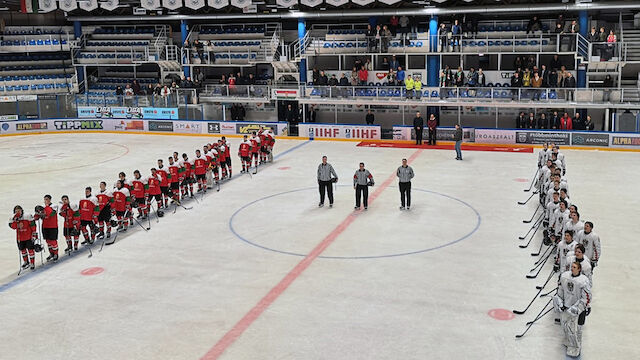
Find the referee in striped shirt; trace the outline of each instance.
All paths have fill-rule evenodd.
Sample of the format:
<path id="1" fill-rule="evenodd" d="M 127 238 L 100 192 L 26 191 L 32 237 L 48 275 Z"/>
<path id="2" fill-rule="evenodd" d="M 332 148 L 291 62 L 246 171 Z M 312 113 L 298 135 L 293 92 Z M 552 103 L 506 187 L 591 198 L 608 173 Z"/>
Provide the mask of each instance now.
<path id="1" fill-rule="evenodd" d="M 317 174 L 318 186 L 319 184 L 320 201 L 318 205 L 320 207 L 324 206 L 325 195 L 325 191 L 326 191 L 330 202 L 329 207 L 333 206 L 334 199 L 333 194 L 333 188 L 332 183 L 339 181 L 336 173 L 331 164 L 327 163 L 327 156 L 322 156 L 322 163 L 318 167 Z"/>

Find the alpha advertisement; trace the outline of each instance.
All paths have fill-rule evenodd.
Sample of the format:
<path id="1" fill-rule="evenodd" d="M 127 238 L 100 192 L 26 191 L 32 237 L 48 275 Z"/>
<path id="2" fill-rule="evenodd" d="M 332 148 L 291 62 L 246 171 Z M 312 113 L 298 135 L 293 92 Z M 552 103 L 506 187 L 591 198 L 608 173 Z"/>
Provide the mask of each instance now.
<path id="1" fill-rule="evenodd" d="M 78 106 L 78 118 L 98 118 L 107 119 L 111 118 L 116 119 L 150 119 L 173 120 L 178 120 L 178 108 L 165 108 L 143 107 L 98 107 Z"/>
<path id="2" fill-rule="evenodd" d="M 22 122 L 16 123 L 16 130 L 19 131 L 43 130 L 48 130 L 48 124 L 45 120 L 45 122 Z"/>
<path id="3" fill-rule="evenodd" d="M 572 145 L 583 146 L 600 146 L 605 147 L 609 146 L 609 134 L 589 133 L 572 133 L 571 137 L 571 141 Z"/>
<path id="4" fill-rule="evenodd" d="M 530 131 L 526 132 L 522 131 L 516 131 L 516 143 L 521 144 L 536 144 L 553 143 L 557 145 L 570 145 L 571 132 L 535 131 Z"/>
<path id="5" fill-rule="evenodd" d="M 624 147 L 640 147 L 640 136 L 636 135 L 636 136 L 629 134 L 630 135 L 620 136 L 611 134 L 611 146 Z"/>
<path id="6" fill-rule="evenodd" d="M 299 124 L 299 134 L 302 136 L 307 136 L 310 138 L 324 138 L 347 139 L 360 139 L 373 140 L 381 138 L 381 126 L 350 125 L 330 124 L 313 124 L 305 123 L 303 124 Z"/>

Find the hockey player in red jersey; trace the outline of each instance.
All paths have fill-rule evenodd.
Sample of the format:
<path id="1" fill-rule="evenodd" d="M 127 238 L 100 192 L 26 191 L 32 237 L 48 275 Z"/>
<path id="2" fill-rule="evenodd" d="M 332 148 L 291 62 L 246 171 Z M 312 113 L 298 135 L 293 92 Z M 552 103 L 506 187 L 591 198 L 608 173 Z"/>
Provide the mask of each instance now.
<path id="1" fill-rule="evenodd" d="M 219 163 L 220 165 L 221 175 L 221 179 L 225 179 L 227 176 L 227 161 L 226 163 L 227 155 L 227 149 L 225 144 L 222 140 L 218 140 Z"/>
<path id="2" fill-rule="evenodd" d="M 129 191 L 131 191 L 132 187 L 132 184 L 130 180 L 126 179 L 126 175 L 124 172 L 120 172 L 119 174 L 119 178 L 122 182 L 122 186 L 128 190 Z M 130 210 L 128 214 L 130 222 L 131 223 L 133 223 L 133 212 L 131 211 Z M 114 187 L 118 187 L 116 186 L 114 185 Z"/>
<path id="3" fill-rule="evenodd" d="M 138 211 L 138 218 L 145 218 L 148 214 L 147 204 L 146 197 L 146 191 L 147 179 L 141 176 L 140 170 L 134 170 L 134 178 L 132 182 L 132 187 L 130 191 L 130 195 L 131 199 L 132 207 L 137 207 Z"/>
<path id="4" fill-rule="evenodd" d="M 259 131 L 258 132 L 258 136 L 260 140 L 260 162 L 261 164 L 266 162 L 266 158 L 268 153 L 267 148 L 267 135 L 264 126 L 261 126 Z"/>
<path id="5" fill-rule="evenodd" d="M 30 266 L 31 270 L 35 270 L 35 249 L 34 242 L 38 236 L 34 218 L 31 214 L 25 214 L 21 206 L 17 205 L 13 209 L 14 215 L 9 220 L 9 227 L 17 231 L 17 244 L 23 260 L 22 268 L 26 268 Z"/>
<path id="6" fill-rule="evenodd" d="M 95 224 L 97 221 L 97 217 L 99 212 L 98 201 L 96 197 L 92 195 L 92 191 L 91 187 L 86 187 L 85 192 L 85 198 L 79 201 L 78 208 L 79 206 L 80 220 L 80 229 L 84 238 L 83 245 L 88 243 L 91 244 L 95 241 L 96 233 Z"/>
<path id="7" fill-rule="evenodd" d="M 164 202 L 163 207 L 167 208 L 169 198 L 171 197 L 169 189 L 169 177 L 168 168 L 164 166 L 162 159 L 157 159 L 157 166 L 158 164 L 157 170 L 158 176 L 160 180 L 160 186 L 163 199 Z"/>
<path id="8" fill-rule="evenodd" d="M 193 174 L 192 170 L 193 164 L 188 158 L 187 153 L 182 153 L 183 160 L 180 161 L 180 166 L 184 168 L 183 175 L 184 179 L 182 183 L 182 196 L 183 198 L 189 195 L 193 198 Z"/>
<path id="9" fill-rule="evenodd" d="M 239 146 L 238 156 L 241 158 L 242 164 L 242 173 L 247 172 L 248 172 L 251 164 L 251 144 L 248 140 L 246 135 L 244 135 L 243 140 Z"/>
<path id="10" fill-rule="evenodd" d="M 34 217 L 35 220 L 42 220 L 42 235 L 47 244 L 49 252 L 49 256 L 45 259 L 49 262 L 58 260 L 58 218 L 57 220 L 58 212 L 58 207 L 56 204 L 52 204 L 51 199 L 51 195 L 44 195 L 44 207 L 40 206 L 36 206 L 36 213 Z"/>
<path id="11" fill-rule="evenodd" d="M 154 198 L 157 205 L 157 215 L 162 217 L 162 211 L 160 211 L 162 204 L 162 196 L 160 184 L 160 178 L 156 168 L 151 168 L 151 175 L 147 178 L 147 182 L 145 190 L 148 197 L 148 205 L 151 209 Z"/>
<path id="12" fill-rule="evenodd" d="M 213 162 L 213 155 L 211 151 L 212 146 L 208 144 L 203 146 L 203 154 L 205 157 L 207 162 L 206 167 L 206 179 L 207 189 L 210 189 L 213 182 L 212 170 L 213 166 L 212 164 Z"/>
<path id="13" fill-rule="evenodd" d="M 225 147 L 225 162 L 227 169 L 229 177 L 230 179 L 232 176 L 232 165 L 230 151 L 231 147 L 231 143 L 227 140 L 225 136 L 222 136 L 221 139 Z"/>
<path id="14" fill-rule="evenodd" d="M 168 169 L 169 171 L 169 187 L 172 194 L 172 200 L 179 203 L 179 197 L 180 195 L 179 191 L 180 179 L 179 173 L 180 175 L 180 167 L 178 163 L 176 163 L 173 157 L 168 157 L 169 163 Z"/>
<path id="15" fill-rule="evenodd" d="M 218 150 L 218 144 L 219 143 L 215 142 L 211 145 L 210 152 L 212 158 L 211 165 L 211 166 L 215 182 L 218 183 L 219 179 L 219 162 L 220 156 Z"/>
<path id="16" fill-rule="evenodd" d="M 196 155 L 193 161 L 194 165 L 194 170 L 195 176 L 198 186 L 198 192 L 202 191 L 205 192 L 207 187 L 206 180 L 207 162 L 206 158 L 202 155 L 200 149 L 196 150 Z"/>
<path id="17" fill-rule="evenodd" d="M 63 230 L 63 236 L 65 237 L 67 246 L 64 252 L 70 254 L 73 249 L 77 251 L 78 247 L 79 229 L 80 224 L 78 208 L 76 204 L 71 204 L 67 195 L 63 195 L 61 198 L 61 206 L 59 214 L 64 219 Z"/>
<path id="18" fill-rule="evenodd" d="M 105 222 L 106 224 L 106 237 L 110 239 L 111 231 L 111 210 L 110 205 L 111 199 L 113 195 L 112 191 L 106 188 L 106 182 L 100 182 L 100 189 L 96 195 L 98 202 L 99 209 L 98 220 L 98 229 L 99 231 L 98 238 L 102 239 L 105 235 L 104 228 L 105 230 Z"/>
<path id="19" fill-rule="evenodd" d="M 266 130 L 265 128 L 266 152 L 266 156 L 268 161 L 271 162 L 273 161 L 273 149 L 275 142 L 275 136 L 272 131 L 271 129 L 267 128 Z"/>
<path id="20" fill-rule="evenodd" d="M 252 136 L 249 140 L 251 144 L 251 157 L 252 161 L 250 161 L 250 167 L 253 160 L 255 163 L 255 167 L 257 168 L 259 164 L 259 152 L 261 147 L 260 138 L 257 136 L 255 130 L 253 133 L 252 131 Z"/>
<path id="21" fill-rule="evenodd" d="M 126 231 L 128 227 L 129 223 L 129 218 L 127 213 L 131 213 L 131 204 L 130 193 L 128 189 L 123 186 L 123 181 L 119 179 L 116 183 L 116 186 L 113 191 L 113 196 L 111 202 L 112 216 L 115 215 L 117 219 L 119 226 L 118 230 L 122 227 L 122 231 Z"/>

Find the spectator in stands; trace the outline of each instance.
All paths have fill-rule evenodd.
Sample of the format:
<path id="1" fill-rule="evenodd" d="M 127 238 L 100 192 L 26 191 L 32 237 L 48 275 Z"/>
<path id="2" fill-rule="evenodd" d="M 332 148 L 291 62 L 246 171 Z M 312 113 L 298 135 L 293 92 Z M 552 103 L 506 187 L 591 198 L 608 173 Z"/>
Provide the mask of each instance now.
<path id="1" fill-rule="evenodd" d="M 520 56 L 516 56 L 515 60 L 514 58 L 514 64 L 513 62 L 514 69 L 521 69 L 523 66 L 523 62 L 524 64 L 523 58 Z"/>
<path id="2" fill-rule="evenodd" d="M 464 86 L 465 76 L 461 66 L 459 66 L 455 75 L 455 86 L 460 87 Z"/>
<path id="3" fill-rule="evenodd" d="M 566 77 L 564 81 L 564 87 L 571 90 L 567 90 L 567 95 L 566 100 L 569 101 L 574 101 L 574 90 L 572 90 L 576 87 L 576 83 L 575 79 L 570 72 L 566 71 Z"/>
<path id="4" fill-rule="evenodd" d="M 344 72 L 343 74 L 342 72 L 341 77 L 339 80 L 339 86 L 348 86 L 350 85 L 349 80 L 346 76 Z"/>
<path id="5" fill-rule="evenodd" d="M 554 111 L 551 117 L 550 122 L 549 124 L 551 129 L 559 129 L 560 127 L 560 117 L 557 111 Z"/>
<path id="6" fill-rule="evenodd" d="M 338 79 L 337 79 L 335 74 L 332 74 L 330 79 L 328 80 L 328 84 L 331 88 L 331 97 L 337 97 L 338 95 L 338 91 L 336 87 L 338 86 Z"/>
<path id="7" fill-rule="evenodd" d="M 530 68 L 525 68 L 525 69 L 522 76 L 522 87 L 531 87 L 531 73 L 529 69 Z"/>
<path id="8" fill-rule="evenodd" d="M 141 95 L 141 88 L 140 84 L 137 79 L 134 79 L 131 86 L 135 95 Z"/>
<path id="9" fill-rule="evenodd" d="M 392 34 L 389 30 L 387 26 L 388 25 L 384 25 L 380 34 L 381 38 L 381 52 L 386 53 L 388 50 L 389 44 Z M 369 61 L 369 59 L 366 60 Z"/>
<path id="10" fill-rule="evenodd" d="M 397 86 L 403 86 L 404 84 L 405 79 L 406 75 L 405 71 L 403 70 L 401 66 L 399 66 L 398 69 L 397 73 L 396 71 L 396 76 Z"/>
<path id="11" fill-rule="evenodd" d="M 576 45 L 576 38 L 575 34 L 579 33 L 579 26 L 576 20 L 574 20 L 565 28 L 564 33 L 572 34 L 567 36 L 565 41 L 569 44 L 569 51 L 575 51 Z"/>
<path id="12" fill-rule="evenodd" d="M 312 83 L 315 85 L 319 84 L 318 83 L 318 79 L 320 75 L 320 73 L 316 66 L 314 67 L 312 71 Z"/>
<path id="13" fill-rule="evenodd" d="M 416 74 L 414 81 L 414 95 L 417 100 L 420 100 L 422 93 L 422 83 L 421 76 L 417 75 Z"/>
<path id="14" fill-rule="evenodd" d="M 534 56 L 529 56 L 525 67 L 531 69 L 533 69 L 537 64 Z"/>
<path id="15" fill-rule="evenodd" d="M 193 44 L 194 48 L 195 48 L 198 55 L 201 60 L 204 60 L 204 47 L 202 43 L 197 39 L 196 39 Z"/>
<path id="16" fill-rule="evenodd" d="M 542 25 L 539 19 L 535 14 L 529 21 L 527 27 L 526 34 L 529 34 L 529 31 L 533 33 L 537 31 L 541 31 Z"/>
<path id="17" fill-rule="evenodd" d="M 455 20 L 451 30 L 452 36 L 453 51 L 457 51 L 456 50 L 457 47 L 459 52 L 460 49 L 461 41 L 462 28 L 461 27 L 458 19 Z"/>
<path id="18" fill-rule="evenodd" d="M 478 32 L 478 22 L 479 20 L 477 15 L 469 14 L 471 15 L 465 15 L 465 17 L 466 21 L 462 21 L 467 25 L 467 30 L 471 37 L 472 36 L 477 36 Z"/>
<path id="19" fill-rule="evenodd" d="M 606 75 L 606 76 L 603 82 L 603 86 L 605 89 L 603 92 L 603 101 L 606 102 L 610 101 L 610 97 L 611 91 L 610 89 L 614 87 L 614 83 L 612 78 L 610 75 Z"/>
<path id="20" fill-rule="evenodd" d="M 584 124 L 584 130 L 591 131 L 593 131 L 595 126 L 590 115 L 587 115 L 586 120 Z"/>
<path id="21" fill-rule="evenodd" d="M 580 113 L 578 112 L 576 112 L 572 122 L 574 131 L 575 130 L 584 130 L 584 127 L 583 120 Z"/>
<path id="22" fill-rule="evenodd" d="M 409 73 L 406 77 L 405 81 L 406 95 L 407 99 L 409 99 L 413 98 L 414 92 L 414 80 L 413 80 L 411 75 Z"/>
<path id="23" fill-rule="evenodd" d="M 159 83 L 157 83 L 154 89 L 154 94 L 155 96 L 160 97 L 162 94 L 162 85 Z"/>
<path id="24" fill-rule="evenodd" d="M 531 129 L 535 129 L 536 127 L 536 121 L 535 116 L 533 112 L 530 112 L 528 117 L 526 120 L 526 128 Z"/>
<path id="25" fill-rule="evenodd" d="M 289 124 L 290 133 L 297 136 L 298 134 L 298 126 L 299 120 L 298 113 L 297 109 L 293 109 L 291 104 L 289 104 L 285 112 L 285 119 Z"/>
<path id="26" fill-rule="evenodd" d="M 386 77 L 388 86 L 395 86 L 396 84 L 396 72 L 392 70 L 390 70 L 387 75 Z"/>
<path id="27" fill-rule="evenodd" d="M 478 86 L 478 80 L 479 76 L 478 74 L 473 67 L 471 67 L 467 75 L 467 85 L 470 87 L 474 87 Z"/>
<path id="28" fill-rule="evenodd" d="M 536 101 L 540 99 L 541 90 L 538 90 L 542 87 L 543 79 L 539 76 L 538 72 L 536 72 L 531 80 L 531 86 L 536 89 L 533 92 L 533 100 Z"/>
<path id="29" fill-rule="evenodd" d="M 154 93 L 154 88 L 152 84 L 148 84 L 145 88 L 145 90 L 144 95 L 149 96 L 153 95 Z"/>
<path id="30" fill-rule="evenodd" d="M 124 92 L 121 86 L 117 86 L 115 92 L 116 96 L 123 96 L 124 94 Z"/>
<path id="31" fill-rule="evenodd" d="M 550 71 L 550 73 L 548 82 L 548 86 L 552 88 L 557 88 L 559 79 L 557 71 L 554 69 Z"/>
<path id="32" fill-rule="evenodd" d="M 318 78 L 317 85 L 320 86 L 327 86 L 328 84 L 328 78 L 325 73 L 324 71 L 320 71 L 320 74 Z"/>
<path id="33" fill-rule="evenodd" d="M 450 65 L 446 65 L 444 72 L 445 72 L 446 86 L 447 87 L 452 87 L 455 85 L 453 73 L 449 66 Z"/>
<path id="34" fill-rule="evenodd" d="M 398 26 L 399 22 L 399 18 L 395 15 L 394 15 L 390 18 L 389 25 L 389 29 L 393 37 L 396 37 L 397 33 Z"/>
<path id="35" fill-rule="evenodd" d="M 440 99 L 444 98 L 446 94 L 445 95 L 447 84 L 447 77 L 445 73 L 445 70 L 441 70 L 440 72 L 439 79 L 440 92 L 439 93 Z"/>
<path id="36" fill-rule="evenodd" d="M 167 104 L 168 98 L 171 94 L 171 92 L 170 88 L 166 85 L 164 85 L 161 91 L 161 95 L 165 103 L 165 107 Z"/>
<path id="37" fill-rule="evenodd" d="M 573 125 L 571 117 L 570 118 L 567 112 L 565 112 L 563 116 L 560 118 L 560 122 L 559 129 L 562 130 L 571 130 L 573 129 Z"/>
<path id="38" fill-rule="evenodd" d="M 368 52 L 373 52 L 376 46 L 375 38 L 376 34 L 374 29 L 372 28 L 371 24 L 368 24 L 367 27 L 366 36 L 368 48 Z"/>
<path id="39" fill-rule="evenodd" d="M 236 75 L 236 84 L 239 85 L 246 85 L 246 78 L 240 73 L 242 72 L 237 72 Z"/>
<path id="40" fill-rule="evenodd" d="M 549 66 L 552 70 L 556 70 L 557 71 L 561 69 L 562 65 L 562 63 L 557 54 L 554 54 L 552 59 L 550 62 L 550 66 Z"/>
<path id="41" fill-rule="evenodd" d="M 223 74 L 222 73 L 221 78 L 218 83 L 221 85 L 227 85 L 228 83 L 226 76 Z"/>
<path id="42" fill-rule="evenodd" d="M 598 35 L 598 42 L 600 42 L 602 43 L 607 41 L 607 34 L 605 28 L 606 27 L 600 27 Z"/>
<path id="43" fill-rule="evenodd" d="M 365 121 L 367 125 L 373 125 L 374 121 L 374 115 L 371 109 L 369 109 L 365 118 Z"/>
<path id="44" fill-rule="evenodd" d="M 614 32 L 614 30 L 610 30 L 609 34 L 607 37 L 607 47 L 608 49 L 607 60 L 611 59 L 611 57 L 616 56 L 615 47 L 615 45 L 614 45 L 617 41 L 617 37 Z"/>
<path id="45" fill-rule="evenodd" d="M 565 23 L 565 20 L 563 14 L 559 14 L 557 19 L 556 22 L 556 28 L 559 24 L 564 30 Z"/>
<path id="46" fill-rule="evenodd" d="M 351 73 L 351 86 L 357 86 L 359 81 L 358 80 L 358 71 L 356 67 L 354 66 Z"/>
<path id="47" fill-rule="evenodd" d="M 519 116 L 516 119 L 516 128 L 520 129 L 521 128 L 526 128 L 526 116 L 524 112 L 520 112 Z"/>
<path id="48" fill-rule="evenodd" d="M 374 71 L 373 64 L 370 59 L 370 58 L 367 57 L 365 61 L 364 66 L 365 67 L 367 71 Z"/>
<path id="49" fill-rule="evenodd" d="M 486 87 L 486 77 L 484 73 L 482 68 L 479 68 L 477 74 L 477 86 L 480 87 Z"/>
<path id="50" fill-rule="evenodd" d="M 403 15 L 399 20 L 400 27 L 400 31 L 404 34 L 407 34 L 409 31 L 409 25 L 410 21 L 408 17 L 405 15 Z"/>
<path id="51" fill-rule="evenodd" d="M 538 129 L 546 129 L 549 127 L 549 123 L 545 112 L 542 112 L 539 117 L 538 119 L 537 126 Z"/>
<path id="52" fill-rule="evenodd" d="M 376 25 L 376 27 L 374 31 L 375 46 L 375 50 L 376 52 L 380 52 L 381 41 L 382 35 L 382 29 L 380 25 Z"/>
<path id="53" fill-rule="evenodd" d="M 125 84 L 124 94 L 126 98 L 132 98 L 134 94 L 134 92 L 130 85 L 128 83 L 126 86 Z"/>
<path id="54" fill-rule="evenodd" d="M 599 41 L 599 36 L 597 32 L 597 30 L 595 26 L 591 27 L 590 33 L 589 33 L 587 38 L 590 42 L 594 43 Z"/>
<path id="55" fill-rule="evenodd" d="M 549 72 L 547 69 L 546 65 L 542 64 L 541 69 L 539 72 L 540 78 L 542 79 L 542 83 L 541 87 L 545 87 L 545 88 L 549 86 Z"/>
<path id="56" fill-rule="evenodd" d="M 447 28 L 445 23 L 441 23 L 437 35 L 440 41 L 440 51 L 443 52 L 448 52 L 448 39 L 450 36 L 450 34 Z"/>
<path id="57" fill-rule="evenodd" d="M 564 27 L 562 24 L 556 23 L 556 26 L 554 30 L 554 33 L 559 34 L 563 33 Z"/>
<path id="58" fill-rule="evenodd" d="M 309 110 L 306 121 L 309 122 L 313 122 L 315 123 L 317 119 L 317 114 L 318 110 L 317 109 L 314 105 L 310 105 Z"/>
<path id="59" fill-rule="evenodd" d="M 394 71 L 398 71 L 400 65 L 395 55 L 393 55 L 391 60 L 389 64 L 389 69 Z"/>
<path id="60" fill-rule="evenodd" d="M 205 79 L 204 75 L 200 69 L 196 67 L 194 77 L 194 81 L 199 81 L 197 82 L 203 83 Z"/>
<path id="61" fill-rule="evenodd" d="M 384 71 L 388 71 L 390 70 L 388 58 L 386 57 L 384 57 L 382 62 L 380 66 L 379 65 L 379 69 Z"/>
<path id="62" fill-rule="evenodd" d="M 362 66 L 358 72 L 359 85 L 363 86 L 366 85 L 367 85 L 368 76 L 368 72 L 364 66 Z"/>

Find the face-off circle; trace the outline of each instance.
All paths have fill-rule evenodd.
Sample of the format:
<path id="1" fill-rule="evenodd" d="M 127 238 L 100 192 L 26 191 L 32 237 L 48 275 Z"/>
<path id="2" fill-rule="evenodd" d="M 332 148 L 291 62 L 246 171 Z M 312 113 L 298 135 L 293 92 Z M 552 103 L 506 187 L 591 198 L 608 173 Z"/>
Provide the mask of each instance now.
<path id="1" fill-rule="evenodd" d="M 511 320 L 515 318 L 515 316 L 513 312 L 506 309 L 502 309 L 498 308 L 496 309 L 492 309 L 488 311 L 488 315 L 493 318 L 497 320 L 505 321 L 506 320 Z"/>
<path id="2" fill-rule="evenodd" d="M 529 180 L 525 178 L 515 178 L 514 181 L 524 183 L 529 182 Z"/>
<path id="3" fill-rule="evenodd" d="M 91 267 L 81 271 L 80 274 L 86 276 L 90 276 L 97 275 L 103 272 L 104 272 L 104 268 L 100 267 Z"/>

